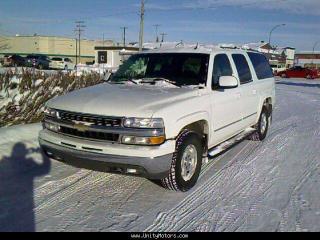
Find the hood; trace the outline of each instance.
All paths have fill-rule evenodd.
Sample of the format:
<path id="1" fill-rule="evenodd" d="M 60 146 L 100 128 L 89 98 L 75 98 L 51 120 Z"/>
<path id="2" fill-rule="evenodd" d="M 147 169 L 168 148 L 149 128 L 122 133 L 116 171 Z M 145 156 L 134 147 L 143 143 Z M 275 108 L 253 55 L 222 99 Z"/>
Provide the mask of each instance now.
<path id="1" fill-rule="evenodd" d="M 173 103 L 188 98 L 198 96 L 198 89 L 184 88 L 166 88 L 154 86 L 140 85 L 123 85 L 104 83 L 92 87 L 81 89 L 53 99 L 48 102 L 47 106 L 55 109 L 76 112 L 100 115 L 108 116 L 129 117 L 152 117 L 153 113 L 163 107 Z"/>

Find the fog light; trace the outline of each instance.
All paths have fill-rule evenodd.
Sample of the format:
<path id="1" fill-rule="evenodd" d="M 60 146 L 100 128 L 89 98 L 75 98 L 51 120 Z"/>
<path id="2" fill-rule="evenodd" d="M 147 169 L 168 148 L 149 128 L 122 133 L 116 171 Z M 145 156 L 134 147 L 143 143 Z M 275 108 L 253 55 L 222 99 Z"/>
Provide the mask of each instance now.
<path id="1" fill-rule="evenodd" d="M 135 169 L 127 169 L 126 173 L 127 172 L 129 174 L 137 174 L 137 170 Z"/>
<path id="2" fill-rule="evenodd" d="M 134 137 L 127 136 L 123 136 L 125 137 L 122 137 L 122 143 L 127 144 L 134 144 L 135 142 L 135 141 Z"/>

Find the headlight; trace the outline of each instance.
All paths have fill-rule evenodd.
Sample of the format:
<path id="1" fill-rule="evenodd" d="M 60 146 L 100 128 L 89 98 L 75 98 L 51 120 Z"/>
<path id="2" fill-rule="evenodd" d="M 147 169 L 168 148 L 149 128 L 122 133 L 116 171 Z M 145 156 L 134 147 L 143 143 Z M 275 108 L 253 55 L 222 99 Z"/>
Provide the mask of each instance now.
<path id="1" fill-rule="evenodd" d="M 146 137 L 128 136 L 122 136 L 121 142 L 124 144 L 131 145 L 144 145 L 149 146 L 156 145 L 160 145 L 165 142 L 165 138 L 164 136 L 152 137 Z"/>
<path id="2" fill-rule="evenodd" d="M 44 112 L 45 115 L 51 117 L 55 118 L 59 118 L 59 112 L 53 109 L 52 109 L 45 107 Z"/>
<path id="3" fill-rule="evenodd" d="M 43 124 L 44 128 L 54 132 L 59 132 L 60 130 L 60 126 L 56 124 L 47 122 L 44 122 Z"/>
<path id="4" fill-rule="evenodd" d="M 164 128 L 164 124 L 163 119 L 157 118 L 128 118 L 124 119 L 124 127 L 131 128 Z"/>

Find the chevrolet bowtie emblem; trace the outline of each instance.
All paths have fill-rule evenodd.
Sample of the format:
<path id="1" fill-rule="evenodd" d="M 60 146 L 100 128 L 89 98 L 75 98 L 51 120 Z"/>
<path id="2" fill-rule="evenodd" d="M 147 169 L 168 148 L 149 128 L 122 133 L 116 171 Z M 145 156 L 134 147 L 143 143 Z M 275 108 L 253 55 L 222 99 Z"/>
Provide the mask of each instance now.
<path id="1" fill-rule="evenodd" d="M 84 132 L 89 130 L 89 126 L 88 126 L 81 124 L 75 124 L 74 127 L 75 129 L 81 132 Z"/>
<path id="2" fill-rule="evenodd" d="M 91 123 L 79 121 L 72 121 L 75 123 L 74 126 L 75 129 L 81 132 L 84 132 L 89 130 L 91 125 L 94 125 Z"/>

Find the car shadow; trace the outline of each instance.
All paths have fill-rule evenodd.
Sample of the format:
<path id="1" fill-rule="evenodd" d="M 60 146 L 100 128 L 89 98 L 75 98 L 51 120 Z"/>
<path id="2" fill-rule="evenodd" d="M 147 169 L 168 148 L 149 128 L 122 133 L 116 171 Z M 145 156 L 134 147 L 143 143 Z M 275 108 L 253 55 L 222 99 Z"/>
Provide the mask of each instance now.
<path id="1" fill-rule="evenodd" d="M 42 153 L 42 162 L 40 163 L 27 155 L 37 152 L 41 152 L 40 148 L 27 148 L 24 143 L 16 143 L 12 149 L 11 155 L 3 157 L 0 161 L 0 232 L 33 232 L 36 230 L 35 225 L 34 202 L 34 182 L 35 178 L 49 173 L 51 166 L 51 161 Z"/>
<path id="2" fill-rule="evenodd" d="M 276 82 L 276 84 L 283 85 L 295 86 L 304 87 L 309 87 L 320 88 L 320 84 L 316 84 L 316 83 L 314 84 L 310 83 L 294 82 L 283 81 L 279 82 Z"/>

